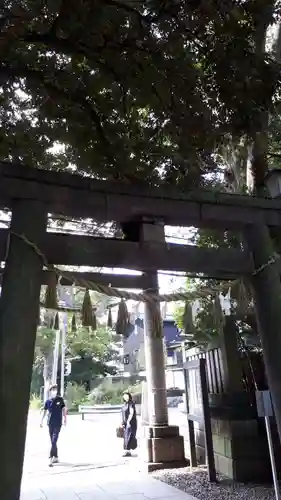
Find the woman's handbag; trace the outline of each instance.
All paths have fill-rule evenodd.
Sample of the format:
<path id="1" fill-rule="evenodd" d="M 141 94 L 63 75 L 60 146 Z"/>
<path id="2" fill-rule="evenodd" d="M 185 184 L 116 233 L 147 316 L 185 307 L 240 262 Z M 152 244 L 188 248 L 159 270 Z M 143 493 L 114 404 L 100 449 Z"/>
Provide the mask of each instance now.
<path id="1" fill-rule="evenodd" d="M 124 431 L 123 426 L 119 426 L 118 428 L 117 426 L 116 433 L 117 438 L 119 438 L 123 439 L 124 437 Z"/>

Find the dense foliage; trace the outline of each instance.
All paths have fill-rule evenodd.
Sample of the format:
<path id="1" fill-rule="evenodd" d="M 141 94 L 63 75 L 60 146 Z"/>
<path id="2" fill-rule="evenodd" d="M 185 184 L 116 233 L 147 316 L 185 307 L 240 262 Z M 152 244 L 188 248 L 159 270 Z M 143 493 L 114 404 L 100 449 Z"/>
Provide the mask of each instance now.
<path id="1" fill-rule="evenodd" d="M 71 372 L 66 380 L 87 384 L 93 379 L 101 375 L 103 376 L 116 373 L 116 366 L 120 361 L 119 353 L 113 342 L 111 332 L 101 326 L 96 332 L 89 333 L 88 329 L 79 327 L 77 332 L 71 332 L 70 328 L 67 335 L 66 355 L 66 359 L 71 359 Z M 53 352 L 56 332 L 52 329 L 41 326 L 38 329 L 35 352 L 31 390 L 32 393 L 38 393 L 40 389 L 44 384 L 44 367 L 49 371 L 48 378 L 51 372 L 53 359 Z M 58 376 L 60 380 L 60 362 L 58 368 Z"/>
<path id="2" fill-rule="evenodd" d="M 182 188 L 208 184 L 214 188 L 240 191 L 246 189 L 246 168 L 251 144 L 259 135 L 268 132 L 269 144 L 265 146 L 267 159 L 257 153 L 256 162 L 262 181 L 267 165 L 278 166 L 280 155 L 280 39 L 278 33 L 280 18 L 280 2 L 268 0 L 200 0 L 141 1 L 119 0 L 21 0 L 14 2 L 2 1 L 0 23 L 0 76 L 0 114 L 1 126 L 0 159 L 14 160 L 44 168 L 76 170 L 81 173 L 131 182 L 162 183 L 176 184 Z M 196 243 L 204 246 L 241 245 L 237 235 L 200 231 L 195 236 Z M 73 355 L 80 349 L 79 357 L 88 359 L 89 351 L 81 348 L 85 340 L 82 330 L 74 340 Z M 46 330 L 40 337 L 41 348 L 53 333 Z M 265 31 L 276 23 L 265 49 Z M 201 317 L 208 323 L 208 302 Z M 40 355 L 36 360 L 35 371 L 40 376 Z M 58 227 L 66 222 L 58 220 L 53 223 Z"/>
<path id="3" fill-rule="evenodd" d="M 81 384 L 88 384 L 89 381 L 100 375 L 113 374 L 116 372 L 116 366 L 120 361 L 119 351 L 112 331 L 104 326 L 106 308 L 111 299 L 92 292 L 91 296 L 96 309 L 97 319 L 97 330 L 81 326 L 80 313 L 76 313 L 76 322 L 74 330 L 72 323 L 73 314 L 67 313 L 67 328 L 65 358 L 72 360 L 71 372 L 67 379 Z M 38 327 L 36 341 L 31 392 L 38 393 L 40 389 L 44 384 L 44 377 L 47 384 L 50 379 L 52 372 L 53 356 L 56 334 L 54 327 L 54 311 L 41 309 L 41 323 Z M 60 290 L 60 294 L 66 300 L 69 294 L 72 296 L 73 304 L 80 311 L 85 291 L 78 288 L 74 295 L 72 290 L 66 287 Z M 60 362 L 58 368 L 58 378 L 60 378 Z"/>
<path id="4" fill-rule="evenodd" d="M 220 162 L 214 153 L 229 136 L 252 136 L 263 127 L 260 110 L 273 110 L 279 87 L 279 63 L 272 56 L 272 50 L 266 53 L 256 49 L 264 31 L 279 15 L 279 3 L 266 0 L 229 0 L 222 2 L 211 0 L 192 1 L 178 0 L 163 1 L 97 0 L 29 0 L 14 2 L 2 1 L 0 53 L 1 95 L 0 119 L 2 136 L 0 156 L 46 168 L 76 168 L 81 172 L 114 179 L 120 178 L 129 182 L 137 179 L 153 183 L 165 182 L 179 184 L 184 187 L 206 183 L 206 172 L 218 171 Z M 53 145 L 62 146 L 54 152 Z"/>

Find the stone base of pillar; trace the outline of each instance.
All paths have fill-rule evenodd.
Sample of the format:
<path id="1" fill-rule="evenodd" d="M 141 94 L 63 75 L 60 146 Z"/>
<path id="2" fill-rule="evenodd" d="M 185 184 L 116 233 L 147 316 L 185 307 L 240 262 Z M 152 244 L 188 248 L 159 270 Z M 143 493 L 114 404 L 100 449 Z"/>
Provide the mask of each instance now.
<path id="1" fill-rule="evenodd" d="M 189 464 L 185 457 L 183 437 L 179 435 L 179 428 L 176 426 L 162 426 L 160 427 L 147 427 L 144 429 L 145 433 L 143 458 L 146 463 L 149 472 L 162 469 L 186 467 Z"/>

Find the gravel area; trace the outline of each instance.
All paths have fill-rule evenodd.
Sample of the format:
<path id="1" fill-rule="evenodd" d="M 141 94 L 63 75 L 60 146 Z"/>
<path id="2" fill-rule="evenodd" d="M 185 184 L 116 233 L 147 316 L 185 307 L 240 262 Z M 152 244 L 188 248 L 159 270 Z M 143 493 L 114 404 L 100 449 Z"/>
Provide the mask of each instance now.
<path id="1" fill-rule="evenodd" d="M 273 486 L 249 485 L 238 483 L 233 483 L 220 475 L 218 478 L 218 484 L 209 484 L 206 467 L 199 467 L 190 472 L 190 468 L 157 471 L 153 475 L 154 477 L 191 495 L 200 500 L 250 500 L 254 499 L 267 500 L 274 500 L 275 497 Z"/>

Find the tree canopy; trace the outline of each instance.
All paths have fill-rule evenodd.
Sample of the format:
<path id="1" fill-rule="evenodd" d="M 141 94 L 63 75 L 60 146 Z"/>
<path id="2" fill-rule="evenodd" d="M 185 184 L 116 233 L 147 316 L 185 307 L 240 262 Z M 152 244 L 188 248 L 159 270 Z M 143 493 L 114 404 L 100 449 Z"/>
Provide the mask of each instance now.
<path id="1" fill-rule="evenodd" d="M 104 319 L 110 299 L 91 291 L 91 298 L 95 306 L 95 312 L 98 318 L 96 329 L 83 327 L 82 322 L 80 317 L 82 304 L 85 291 L 78 288 L 74 291 L 67 287 L 61 287 L 59 293 L 60 299 L 67 302 L 69 297 L 73 302 L 73 307 L 77 308 L 76 319 L 73 326 L 73 314 L 67 312 L 63 320 L 67 322 L 67 329 L 65 349 L 65 358 L 72 361 L 72 369 L 68 380 L 73 380 L 80 383 L 91 380 L 91 378 L 100 375 L 112 374 L 116 372 L 116 367 L 120 362 L 120 351 L 117 345 L 117 339 L 114 337 L 113 332 L 104 325 Z M 41 312 L 41 321 L 38 327 L 37 332 L 33 370 L 32 387 L 32 391 L 37 392 L 43 384 L 42 379 L 44 376 L 46 388 L 52 375 L 54 348 L 56 336 L 55 323 L 55 312 L 44 308 Z M 60 377 L 60 363 L 57 371 Z M 43 289 L 41 294 L 44 295 Z"/>
<path id="2" fill-rule="evenodd" d="M 279 86 L 279 65 L 270 53 L 256 50 L 258 36 L 279 16 L 279 3 L 265 0 L 229 0 L 222 2 L 211 0 L 192 1 L 176 0 L 165 1 L 95 0 L 31 0 L 12 2 L 5 0 L 0 21 L 1 122 L 2 137 L 0 153 L 2 159 L 12 159 L 43 168 L 65 169 L 74 167 L 79 171 L 104 178 L 145 181 L 156 184 L 162 182 L 191 186 L 206 182 L 206 174 L 218 166 L 213 153 L 228 135 L 252 135 L 261 128 L 260 110 L 272 108 Z M 52 148 L 58 144 L 62 146 L 54 152 Z"/>

